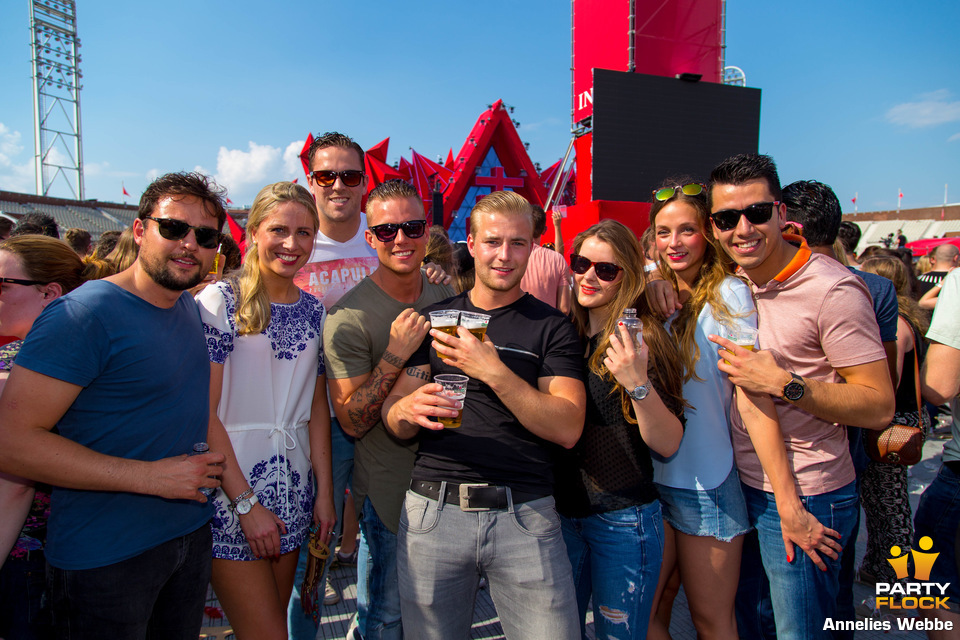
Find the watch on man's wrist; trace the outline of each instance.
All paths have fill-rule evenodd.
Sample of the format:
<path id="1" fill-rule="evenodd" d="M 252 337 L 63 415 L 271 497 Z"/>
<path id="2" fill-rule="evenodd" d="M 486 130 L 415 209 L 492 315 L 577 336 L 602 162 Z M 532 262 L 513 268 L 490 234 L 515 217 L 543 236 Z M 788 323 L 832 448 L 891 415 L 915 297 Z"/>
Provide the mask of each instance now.
<path id="1" fill-rule="evenodd" d="M 790 372 L 791 380 L 786 383 L 782 390 L 782 395 L 783 399 L 792 402 L 796 402 L 803 397 L 805 390 L 805 382 L 802 377 L 793 372 Z"/>
<path id="2" fill-rule="evenodd" d="M 650 389 L 650 384 L 648 381 L 647 383 L 637 386 L 631 391 L 629 390 L 627 391 L 627 395 L 634 400 L 639 402 L 646 398 L 649 393 Z"/>

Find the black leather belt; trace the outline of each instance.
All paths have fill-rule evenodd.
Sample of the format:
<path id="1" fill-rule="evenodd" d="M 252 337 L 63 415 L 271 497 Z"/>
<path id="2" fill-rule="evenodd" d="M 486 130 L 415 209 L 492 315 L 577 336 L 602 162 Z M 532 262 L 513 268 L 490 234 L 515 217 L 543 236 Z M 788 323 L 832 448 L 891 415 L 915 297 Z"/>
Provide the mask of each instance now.
<path id="1" fill-rule="evenodd" d="M 500 509 L 508 509 L 507 487 L 503 486 L 480 483 L 467 483 L 461 484 L 447 483 L 443 502 L 457 505 L 464 511 L 476 511 Z M 412 480 L 409 488 L 415 493 L 434 500 L 440 500 L 440 492 L 441 482 L 434 481 Z M 546 497 L 545 496 L 510 490 L 515 505 Z"/>

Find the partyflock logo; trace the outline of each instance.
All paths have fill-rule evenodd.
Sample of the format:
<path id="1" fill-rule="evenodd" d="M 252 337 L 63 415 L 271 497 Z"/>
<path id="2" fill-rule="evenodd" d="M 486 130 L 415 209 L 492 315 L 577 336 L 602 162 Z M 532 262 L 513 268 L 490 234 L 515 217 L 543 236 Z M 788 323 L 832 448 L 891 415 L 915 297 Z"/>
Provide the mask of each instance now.
<path id="1" fill-rule="evenodd" d="M 890 583 L 876 582 L 876 607 L 886 606 L 890 609 L 941 609 L 952 610 L 945 595 L 949 583 L 943 584 L 929 581 L 931 571 L 939 553 L 931 553 L 932 539 L 928 536 L 924 536 L 919 541 L 920 550 L 911 549 L 904 554 L 899 546 L 891 546 L 891 556 L 888 561 L 895 571 L 898 582 Z M 902 582 L 909 576 L 908 565 L 911 555 L 914 563 L 914 581 Z"/>
<path id="2" fill-rule="evenodd" d="M 824 630 L 843 631 L 892 631 L 894 622 L 900 631 L 912 631 L 953 630 L 953 621 L 907 615 L 895 616 L 892 610 L 929 610 L 940 609 L 952 611 L 957 607 L 949 607 L 949 599 L 945 594 L 951 583 L 937 583 L 929 580 L 933 566 L 940 553 L 931 552 L 933 541 L 928 535 L 918 541 L 919 550 L 910 549 L 905 554 L 899 546 L 891 546 L 891 556 L 888 561 L 895 571 L 897 582 L 889 583 L 878 582 L 875 586 L 875 608 L 872 616 L 862 620 L 838 620 L 829 618 L 824 621 Z M 905 581 L 909 577 L 909 561 L 912 556 L 914 571 L 913 580 Z"/>

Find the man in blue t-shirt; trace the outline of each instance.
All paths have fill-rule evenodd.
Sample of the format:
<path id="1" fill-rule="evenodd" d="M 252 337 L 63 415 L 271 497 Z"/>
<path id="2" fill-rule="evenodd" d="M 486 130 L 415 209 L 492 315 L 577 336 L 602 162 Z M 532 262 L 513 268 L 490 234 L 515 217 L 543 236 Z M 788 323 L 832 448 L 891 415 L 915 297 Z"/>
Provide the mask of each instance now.
<path id="1" fill-rule="evenodd" d="M 103 280 L 89 283 L 50 304 L 32 326 L 0 398 L 0 471 L 54 485 L 46 552 L 50 609 L 58 637 L 91 639 L 156 637 L 195 640 L 199 634 L 211 560 L 210 509 L 201 488 L 216 488 L 224 456 L 216 452 L 188 457 L 195 443 L 206 441 L 209 412 L 209 364 L 198 309 L 187 290 L 197 285 L 211 269 L 225 215 L 222 190 L 203 175 L 180 173 L 162 176 L 146 188 L 132 229 L 140 253 L 131 268 Z"/>

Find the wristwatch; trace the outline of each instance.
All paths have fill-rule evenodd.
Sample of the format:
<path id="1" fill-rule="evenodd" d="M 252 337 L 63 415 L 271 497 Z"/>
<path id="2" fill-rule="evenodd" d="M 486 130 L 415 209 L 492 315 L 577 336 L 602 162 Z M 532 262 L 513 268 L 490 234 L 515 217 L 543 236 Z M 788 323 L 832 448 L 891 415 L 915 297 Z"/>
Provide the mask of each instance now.
<path id="1" fill-rule="evenodd" d="M 649 393 L 650 389 L 650 382 L 640 385 L 636 387 L 631 391 L 627 390 L 627 395 L 634 400 L 639 402 L 646 398 Z"/>
<path id="2" fill-rule="evenodd" d="M 793 372 L 790 372 L 791 380 L 785 384 L 782 390 L 782 398 L 790 402 L 795 402 L 799 400 L 803 397 L 805 390 L 805 382 L 802 377 Z"/>
<path id="3" fill-rule="evenodd" d="M 240 515 L 244 515 L 250 512 L 253 506 L 258 503 L 257 497 L 252 488 L 242 493 L 233 500 L 229 506 L 230 510 L 234 510 Z"/>

